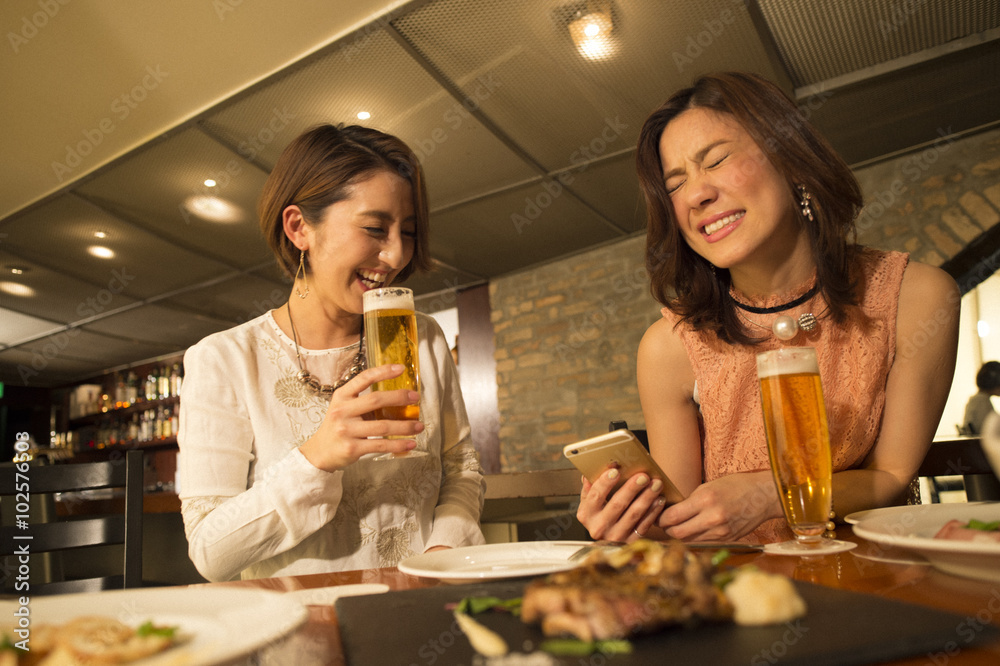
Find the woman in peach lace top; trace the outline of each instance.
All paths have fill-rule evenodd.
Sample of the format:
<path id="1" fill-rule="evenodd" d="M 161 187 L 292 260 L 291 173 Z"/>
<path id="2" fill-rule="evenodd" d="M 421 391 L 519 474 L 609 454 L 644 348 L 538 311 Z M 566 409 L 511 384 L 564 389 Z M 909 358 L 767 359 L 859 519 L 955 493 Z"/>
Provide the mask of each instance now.
<path id="1" fill-rule="evenodd" d="M 850 170 L 779 88 L 755 75 L 732 73 L 702 77 L 692 87 L 678 92 L 648 118 L 638 140 L 637 163 L 648 212 L 647 261 L 654 296 L 664 305 L 662 318 L 648 329 L 639 347 L 637 379 L 652 455 L 688 499 L 666 508 L 657 498 L 658 483 L 638 474 L 608 499 L 615 471 L 584 487 L 578 517 L 596 539 L 629 540 L 645 534 L 709 541 L 743 539 L 758 542 L 790 539 L 769 467 L 756 376 L 755 354 L 784 345 L 816 347 L 831 430 L 834 504 L 837 515 L 901 502 L 930 444 L 947 397 L 955 362 L 960 295 L 953 280 L 940 269 L 908 260 L 908 255 L 866 249 L 853 243 L 855 219 L 862 205 L 860 189 Z"/>

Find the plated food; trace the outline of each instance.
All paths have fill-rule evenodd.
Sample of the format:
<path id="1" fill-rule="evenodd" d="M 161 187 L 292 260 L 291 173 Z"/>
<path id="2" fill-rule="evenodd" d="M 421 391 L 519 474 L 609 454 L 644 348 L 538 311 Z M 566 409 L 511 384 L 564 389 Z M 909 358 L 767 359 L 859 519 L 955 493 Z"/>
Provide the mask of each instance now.
<path id="1" fill-rule="evenodd" d="M 1000 582 L 1000 569 L 996 564 L 1000 559 L 1000 542 L 989 539 L 971 539 L 941 538 L 947 536 L 974 536 L 957 529 L 951 521 L 959 521 L 958 527 L 967 526 L 974 521 L 990 523 L 1000 518 L 1000 502 L 981 502 L 977 503 L 932 504 L 901 507 L 865 518 L 853 527 L 855 534 L 875 544 L 900 548 L 919 554 L 936 569 L 954 575 L 996 582 Z"/>
<path id="2" fill-rule="evenodd" d="M 111 618 L 138 632 L 144 624 L 151 623 L 152 627 L 176 627 L 175 640 L 171 647 L 141 659 L 142 666 L 215 666 L 277 644 L 307 620 L 309 612 L 306 607 L 289 595 L 266 590 L 193 586 L 124 589 L 87 593 L 31 597 L 30 602 L 30 626 L 18 614 L 19 600 L 0 600 L 0 616 L 8 619 L 0 624 L 0 631 L 18 617 L 17 641 L 30 640 L 31 656 L 37 657 L 43 644 L 42 626 L 65 627 L 87 615 Z M 106 663 L 94 659 L 87 664 Z M 15 646 L 15 655 L 24 653 Z"/>
<path id="3" fill-rule="evenodd" d="M 749 625 L 786 621 L 805 613 L 805 605 L 793 586 L 782 577 L 753 570 L 727 572 L 706 554 L 689 551 L 680 541 L 664 543 L 643 539 L 614 551 L 595 551 L 578 568 L 553 574 L 529 584 L 525 590 L 521 611 L 522 621 L 539 624 L 546 636 L 572 636 L 584 641 L 619 639 L 652 632 L 671 626 L 689 627 L 706 622 L 746 621 Z M 755 576 L 755 580 L 740 581 L 744 574 Z M 769 594 L 769 599 L 762 604 L 760 594 Z M 774 585 L 774 579 L 781 579 L 786 585 Z"/>
<path id="4" fill-rule="evenodd" d="M 1000 520 L 986 522 L 975 519 L 965 522 L 955 519 L 947 522 L 938 532 L 934 538 L 962 541 L 989 543 L 1000 543 Z"/>
<path id="5" fill-rule="evenodd" d="M 145 623 L 137 627 L 127 625 L 111 617 L 96 615 L 84 615 L 63 624 L 41 624 L 33 628 L 30 641 L 30 650 L 23 650 L 15 646 L 15 640 L 8 635 L 0 655 L 0 663 L 4 666 L 70 666 L 80 664 L 125 664 L 157 654 L 173 646 L 177 640 L 175 628 L 155 626 L 151 623 Z"/>

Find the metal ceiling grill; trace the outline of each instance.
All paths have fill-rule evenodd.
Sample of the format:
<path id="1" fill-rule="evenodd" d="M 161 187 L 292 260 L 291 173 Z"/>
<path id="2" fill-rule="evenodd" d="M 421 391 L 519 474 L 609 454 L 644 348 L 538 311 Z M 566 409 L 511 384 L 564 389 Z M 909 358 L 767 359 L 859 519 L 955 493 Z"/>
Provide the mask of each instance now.
<path id="1" fill-rule="evenodd" d="M 816 0 L 808 3 L 797 0 L 758 0 L 758 5 L 774 38 L 781 56 L 796 87 L 811 85 L 919 52 L 1000 27 L 1000 4 L 994 0 L 930 0 L 907 2 L 896 0 Z"/>

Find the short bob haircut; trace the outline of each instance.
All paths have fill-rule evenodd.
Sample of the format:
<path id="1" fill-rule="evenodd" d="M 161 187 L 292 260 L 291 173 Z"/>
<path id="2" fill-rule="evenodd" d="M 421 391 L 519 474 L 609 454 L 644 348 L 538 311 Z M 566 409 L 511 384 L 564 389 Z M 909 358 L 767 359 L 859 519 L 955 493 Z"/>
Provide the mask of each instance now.
<path id="1" fill-rule="evenodd" d="M 413 151 L 397 137 L 372 129 L 359 126 L 338 126 L 324 124 L 312 128 L 294 139 L 282 152 L 264 186 L 258 205 L 258 215 L 261 229 L 279 264 L 288 276 L 294 278 L 299 262 L 299 251 L 285 234 L 282 219 L 283 210 L 290 205 L 298 205 L 307 224 L 319 225 L 326 207 L 349 198 L 352 186 L 383 170 L 397 174 L 408 181 L 411 186 L 416 224 L 416 233 L 413 256 L 399 274 L 396 280 L 403 281 L 416 270 L 427 270 L 430 266 L 428 239 L 429 216 L 423 171 Z"/>
<path id="2" fill-rule="evenodd" d="M 659 151 L 660 138 L 668 124 L 685 110 L 703 108 L 730 115 L 748 132 L 786 182 L 789 197 L 799 198 L 797 187 L 801 185 L 810 193 L 814 222 L 799 216 L 807 231 L 817 270 L 818 284 L 834 321 L 843 321 L 847 307 L 858 304 L 852 267 L 859 248 L 854 243 L 855 221 L 863 203 L 860 188 L 850 169 L 780 88 L 760 76 L 751 73 L 731 72 L 702 76 L 689 88 L 678 91 L 648 117 L 641 129 L 637 149 L 637 172 L 647 207 L 647 234 L 646 261 L 653 297 L 698 330 L 712 330 L 726 343 L 753 344 L 728 297 L 730 278 L 728 270 L 718 270 L 689 247 L 680 232 L 663 174 Z"/>

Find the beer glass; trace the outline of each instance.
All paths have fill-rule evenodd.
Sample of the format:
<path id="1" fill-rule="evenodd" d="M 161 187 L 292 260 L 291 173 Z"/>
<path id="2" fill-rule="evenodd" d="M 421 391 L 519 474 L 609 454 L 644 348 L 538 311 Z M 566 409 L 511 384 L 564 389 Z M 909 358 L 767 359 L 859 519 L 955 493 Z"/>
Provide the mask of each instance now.
<path id="1" fill-rule="evenodd" d="M 405 288 L 387 287 L 367 291 L 363 294 L 365 347 L 368 367 L 390 364 L 401 364 L 404 368 L 403 373 L 398 377 L 377 382 L 371 386 L 372 391 L 404 389 L 419 391 L 419 367 L 417 329 L 412 290 Z M 380 408 L 373 413 L 376 419 L 419 420 L 419 404 Z M 422 454 L 417 450 L 403 455 Z"/>
<path id="2" fill-rule="evenodd" d="M 797 539 L 779 544 L 768 544 L 768 552 L 806 555 L 821 552 L 826 553 L 851 548 L 854 544 L 823 539 L 832 505 L 832 464 L 827 420 L 815 349 L 807 347 L 790 347 L 761 353 L 756 356 L 768 450 L 773 476 L 787 522 Z"/>

